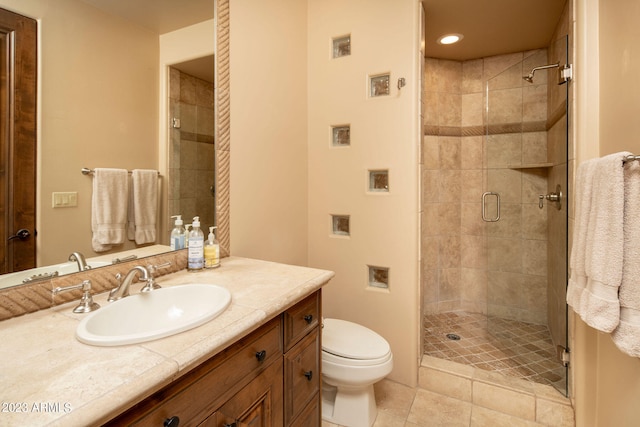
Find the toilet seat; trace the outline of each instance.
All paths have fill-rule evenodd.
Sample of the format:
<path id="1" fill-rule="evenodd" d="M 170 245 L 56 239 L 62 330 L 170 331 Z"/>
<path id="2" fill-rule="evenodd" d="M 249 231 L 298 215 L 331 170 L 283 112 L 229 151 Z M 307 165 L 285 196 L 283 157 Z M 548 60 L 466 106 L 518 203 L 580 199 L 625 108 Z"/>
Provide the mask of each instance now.
<path id="1" fill-rule="evenodd" d="M 381 365 L 387 362 L 392 359 L 392 355 L 391 351 L 384 356 L 379 358 L 371 359 L 352 359 L 344 357 L 338 356 L 324 350 L 322 352 L 322 361 L 325 362 L 343 366 L 364 367 L 370 366 Z"/>
<path id="2" fill-rule="evenodd" d="M 375 332 L 361 325 L 344 320 L 324 318 L 323 322 L 322 341 L 323 359 L 337 363 L 354 366 L 373 365 L 384 363 L 392 357 L 389 343 L 385 339 Z"/>

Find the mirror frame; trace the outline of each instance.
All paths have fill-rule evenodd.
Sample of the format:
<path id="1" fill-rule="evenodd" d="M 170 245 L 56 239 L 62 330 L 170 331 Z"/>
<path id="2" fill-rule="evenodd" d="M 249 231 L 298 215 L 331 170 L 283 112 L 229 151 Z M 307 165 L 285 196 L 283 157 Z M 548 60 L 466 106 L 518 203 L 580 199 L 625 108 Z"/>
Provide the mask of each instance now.
<path id="1" fill-rule="evenodd" d="M 215 90 L 216 107 L 215 147 L 216 211 L 218 237 L 222 257 L 230 256 L 230 103 L 230 65 L 229 61 L 230 41 L 230 15 L 229 0 L 216 0 L 216 51 Z M 80 290 L 60 294 L 54 298 L 51 291 L 56 287 L 73 285 L 87 279 L 92 280 L 93 294 L 103 292 L 117 285 L 114 274 L 125 272 L 141 261 L 136 260 L 125 263 L 102 267 L 93 271 L 70 274 L 49 280 L 11 287 L 0 290 L 0 321 L 51 307 L 78 299 L 82 295 Z M 144 258 L 146 263 L 158 265 L 170 261 L 172 267 L 158 270 L 158 276 L 186 269 L 187 253 L 185 249 Z"/>
<path id="2" fill-rule="evenodd" d="M 230 43 L 230 19 L 229 0 L 216 0 L 216 56 L 215 60 L 216 66 L 215 75 L 216 101 L 215 162 L 216 196 L 215 201 L 216 205 L 215 209 L 216 213 L 217 236 L 220 246 L 221 256 L 226 257 L 230 255 L 230 150 L 231 146 L 230 129 L 230 63 L 229 59 Z"/>

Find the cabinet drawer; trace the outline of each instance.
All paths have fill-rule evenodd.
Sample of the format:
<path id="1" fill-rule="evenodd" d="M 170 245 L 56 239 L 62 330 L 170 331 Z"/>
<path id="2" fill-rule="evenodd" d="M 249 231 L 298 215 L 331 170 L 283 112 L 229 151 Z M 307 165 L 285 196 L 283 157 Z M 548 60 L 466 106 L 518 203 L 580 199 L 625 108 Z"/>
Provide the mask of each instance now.
<path id="1" fill-rule="evenodd" d="M 317 402 L 320 389 L 321 374 L 320 369 L 320 341 L 319 328 L 315 329 L 296 346 L 286 354 L 284 359 L 285 409 L 285 424 L 288 425 L 314 398 Z"/>
<path id="2" fill-rule="evenodd" d="M 242 339 L 227 349 L 176 381 L 145 400 L 120 417 L 112 421 L 110 425 L 162 426 L 165 419 L 175 416 L 180 417 L 180 427 L 199 424 L 224 402 L 258 375 L 273 362 L 281 358 L 283 354 L 280 341 L 281 331 L 280 322 L 276 319 L 255 332 Z"/>
<path id="3" fill-rule="evenodd" d="M 284 312 L 283 318 L 284 320 L 284 345 L 286 350 L 288 350 L 305 335 L 319 324 L 321 297 L 319 290 L 291 308 Z"/>

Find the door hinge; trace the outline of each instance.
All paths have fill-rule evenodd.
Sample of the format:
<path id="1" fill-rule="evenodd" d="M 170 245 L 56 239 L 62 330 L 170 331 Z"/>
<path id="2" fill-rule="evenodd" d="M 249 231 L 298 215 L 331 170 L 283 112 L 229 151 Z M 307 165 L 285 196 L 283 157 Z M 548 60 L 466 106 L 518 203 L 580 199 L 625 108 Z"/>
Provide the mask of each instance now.
<path id="1" fill-rule="evenodd" d="M 564 367 L 568 367 L 570 363 L 570 350 L 558 344 L 557 348 L 557 357 Z"/>

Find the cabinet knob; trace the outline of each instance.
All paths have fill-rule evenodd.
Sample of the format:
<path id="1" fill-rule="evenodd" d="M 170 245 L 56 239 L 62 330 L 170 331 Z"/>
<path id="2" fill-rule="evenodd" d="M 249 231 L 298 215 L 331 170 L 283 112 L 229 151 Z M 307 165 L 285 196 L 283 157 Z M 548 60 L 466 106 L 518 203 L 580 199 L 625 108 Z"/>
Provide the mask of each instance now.
<path id="1" fill-rule="evenodd" d="M 164 427 L 178 427 L 179 425 L 179 417 L 175 416 L 172 416 L 172 417 L 165 420 L 163 424 Z"/>
<path id="2" fill-rule="evenodd" d="M 313 315 L 312 315 L 309 314 L 304 316 L 304 320 L 305 320 L 307 324 L 311 324 L 313 320 Z"/>
<path id="3" fill-rule="evenodd" d="M 312 380 L 313 372 L 311 371 L 306 371 L 305 373 L 304 371 L 304 376 L 306 377 L 308 381 L 311 381 Z"/>
<path id="4" fill-rule="evenodd" d="M 256 355 L 256 359 L 260 362 L 263 362 L 266 358 L 266 352 L 265 350 L 261 350 L 261 351 L 256 352 L 255 357 Z"/>

